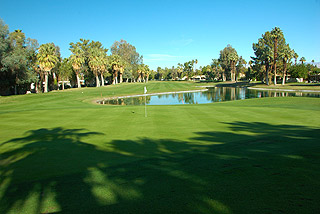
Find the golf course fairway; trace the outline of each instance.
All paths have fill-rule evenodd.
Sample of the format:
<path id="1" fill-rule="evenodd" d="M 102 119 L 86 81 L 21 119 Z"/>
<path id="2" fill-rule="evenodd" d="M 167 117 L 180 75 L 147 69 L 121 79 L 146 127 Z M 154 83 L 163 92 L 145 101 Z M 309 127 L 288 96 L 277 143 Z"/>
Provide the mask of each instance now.
<path id="1" fill-rule="evenodd" d="M 262 98 L 197 105 L 147 106 L 147 118 L 144 106 L 120 106 L 100 105 L 93 103 L 96 99 L 123 95 L 142 94 L 145 85 L 150 93 L 198 89 L 196 83 L 178 82 L 152 82 L 145 84 L 125 84 L 95 88 L 70 89 L 42 94 L 34 94 L 5 97 L 0 97 L 0 213 L 6 214 L 17 213 L 184 213 L 320 213 L 320 98 L 287 97 Z"/>

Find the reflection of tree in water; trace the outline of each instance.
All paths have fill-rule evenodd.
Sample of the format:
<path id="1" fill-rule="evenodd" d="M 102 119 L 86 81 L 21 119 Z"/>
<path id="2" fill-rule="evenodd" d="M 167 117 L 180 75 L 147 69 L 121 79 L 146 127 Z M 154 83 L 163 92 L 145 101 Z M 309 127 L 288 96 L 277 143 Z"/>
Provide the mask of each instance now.
<path id="1" fill-rule="evenodd" d="M 195 98 L 194 93 L 185 93 L 183 94 L 184 96 L 184 102 L 188 104 L 195 104 Z"/>
<path id="2" fill-rule="evenodd" d="M 195 104 L 195 93 L 178 93 L 177 95 L 176 93 L 177 99 L 178 99 L 179 103 L 190 104 Z"/>
<path id="3" fill-rule="evenodd" d="M 199 93 L 200 92 L 193 93 L 189 93 L 163 94 L 157 95 L 158 99 L 165 98 L 168 100 L 171 98 L 181 103 L 188 104 L 197 104 L 197 97 L 205 98 L 210 102 L 217 102 L 235 100 L 246 99 L 251 98 L 274 97 L 300 96 L 316 97 L 320 97 L 320 93 L 313 93 L 291 92 L 286 92 L 254 90 L 250 90 L 245 88 L 225 87 L 216 87 L 207 91 Z M 144 105 L 144 95 L 139 97 L 135 97 L 118 99 L 114 100 L 108 100 L 104 101 L 104 104 L 123 105 Z M 146 96 L 146 104 L 151 104 L 151 96 Z"/>
<path id="4" fill-rule="evenodd" d="M 140 105 L 149 104 L 151 100 L 151 96 L 138 96 L 138 97 L 120 98 L 119 99 L 107 100 L 101 101 L 100 104 L 118 105 Z"/>

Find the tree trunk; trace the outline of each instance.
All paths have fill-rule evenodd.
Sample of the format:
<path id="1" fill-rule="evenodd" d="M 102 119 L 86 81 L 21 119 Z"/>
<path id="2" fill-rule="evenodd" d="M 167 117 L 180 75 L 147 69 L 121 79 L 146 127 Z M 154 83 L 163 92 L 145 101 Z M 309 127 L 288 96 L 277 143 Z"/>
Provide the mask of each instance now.
<path id="1" fill-rule="evenodd" d="M 287 64 L 288 63 L 284 62 L 284 67 L 283 76 L 282 85 L 285 85 L 286 79 L 286 74 Z"/>
<path id="2" fill-rule="evenodd" d="M 274 61 L 273 65 L 274 75 L 274 85 L 277 85 L 277 73 L 276 69 L 277 69 L 276 63 L 277 59 L 277 38 L 275 38 L 274 49 Z"/>
<path id="3" fill-rule="evenodd" d="M 115 85 L 115 79 L 116 81 L 115 75 L 115 71 L 113 74 L 113 80 L 112 84 Z"/>
<path id="4" fill-rule="evenodd" d="M 266 75 L 265 73 L 266 77 L 265 76 L 266 80 L 266 84 L 269 85 L 269 79 L 268 75 L 269 69 L 269 63 L 266 63 Z"/>
<path id="5" fill-rule="evenodd" d="M 118 84 L 118 71 L 116 71 L 115 74 L 115 84 Z"/>
<path id="6" fill-rule="evenodd" d="M 148 84 L 149 75 L 150 74 L 147 74 L 146 81 Z"/>
<path id="7" fill-rule="evenodd" d="M 35 92 L 38 93 L 38 83 L 36 81 L 35 86 Z"/>
<path id="8" fill-rule="evenodd" d="M 79 77 L 79 73 L 76 73 L 77 81 L 77 87 L 80 88 L 81 88 L 80 78 Z"/>
<path id="9" fill-rule="evenodd" d="M 16 96 L 18 94 L 17 89 L 18 76 L 16 72 L 15 79 L 15 81 L 14 92 Z"/>
<path id="10" fill-rule="evenodd" d="M 48 91 L 48 72 L 45 72 L 45 80 L 44 93 L 47 93 Z"/>
<path id="11" fill-rule="evenodd" d="M 100 73 L 101 79 L 101 86 L 105 86 L 104 81 L 103 73 Z"/>
<path id="12" fill-rule="evenodd" d="M 139 82 L 141 82 L 141 74 L 139 74 L 138 81 Z"/>
<path id="13" fill-rule="evenodd" d="M 100 81 L 97 73 L 96 78 L 96 87 L 100 87 Z"/>
<path id="14" fill-rule="evenodd" d="M 276 68 L 276 64 L 274 64 L 274 85 L 277 85 L 277 77 Z"/>
<path id="15" fill-rule="evenodd" d="M 122 73 L 120 73 L 120 83 L 124 82 L 123 81 Z"/>
<path id="16" fill-rule="evenodd" d="M 236 74 L 235 63 L 233 63 L 233 81 L 236 81 Z"/>
<path id="17" fill-rule="evenodd" d="M 65 89 L 64 84 L 64 80 L 62 80 L 62 90 L 64 90 Z"/>

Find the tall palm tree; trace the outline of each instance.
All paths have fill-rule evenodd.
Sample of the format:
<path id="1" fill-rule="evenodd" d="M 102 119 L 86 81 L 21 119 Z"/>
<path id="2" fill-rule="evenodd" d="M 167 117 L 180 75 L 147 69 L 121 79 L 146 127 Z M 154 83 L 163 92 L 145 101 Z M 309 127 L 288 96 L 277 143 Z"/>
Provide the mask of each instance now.
<path id="1" fill-rule="evenodd" d="M 100 87 L 99 73 L 100 65 L 99 57 L 100 53 L 99 48 L 95 47 L 93 48 L 91 48 L 89 52 L 89 62 L 88 64 L 89 66 L 96 78 L 96 87 Z"/>
<path id="2" fill-rule="evenodd" d="M 273 38 L 274 44 L 274 53 L 273 62 L 274 78 L 274 83 L 276 86 L 277 82 L 276 81 L 277 65 L 278 51 L 278 42 L 281 37 L 283 37 L 283 34 L 280 28 L 279 27 L 275 27 L 271 32 L 271 37 Z"/>
<path id="3" fill-rule="evenodd" d="M 234 51 L 233 51 L 227 56 L 228 58 L 228 60 L 230 64 L 231 72 L 231 81 L 235 81 L 235 68 L 236 62 L 237 62 L 239 58 L 237 53 Z"/>
<path id="4" fill-rule="evenodd" d="M 101 83 L 103 87 L 104 85 L 104 74 L 107 70 L 108 64 L 107 49 L 104 49 L 101 53 L 99 57 L 99 66 L 101 78 Z"/>
<path id="5" fill-rule="evenodd" d="M 70 56 L 70 60 L 72 64 L 72 66 L 76 74 L 78 88 L 81 88 L 80 77 L 79 77 L 82 67 L 85 62 L 85 54 L 83 50 L 76 44 L 72 43 L 70 43 L 70 47 L 69 49 L 72 53 Z"/>
<path id="6" fill-rule="evenodd" d="M 52 43 L 45 43 L 47 44 L 42 44 L 39 49 L 39 51 L 37 57 L 38 62 L 40 69 L 43 74 L 45 78 L 45 82 L 44 91 L 45 93 L 48 92 L 48 76 L 51 71 L 55 66 L 58 61 L 58 57 L 56 54 L 56 48 L 54 44 Z"/>

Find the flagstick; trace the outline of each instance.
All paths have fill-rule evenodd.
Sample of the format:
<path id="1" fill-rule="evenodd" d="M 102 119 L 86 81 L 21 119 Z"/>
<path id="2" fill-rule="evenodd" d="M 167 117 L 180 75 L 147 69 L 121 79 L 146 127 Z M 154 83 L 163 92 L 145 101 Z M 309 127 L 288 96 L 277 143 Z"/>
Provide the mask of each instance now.
<path id="1" fill-rule="evenodd" d="M 147 93 L 146 95 L 147 91 L 146 86 L 144 88 L 145 104 L 145 117 L 147 117 L 147 112 L 146 103 L 146 99 Z"/>
<path id="2" fill-rule="evenodd" d="M 146 94 L 145 96 L 145 117 L 147 117 L 147 113 L 146 102 Z"/>

